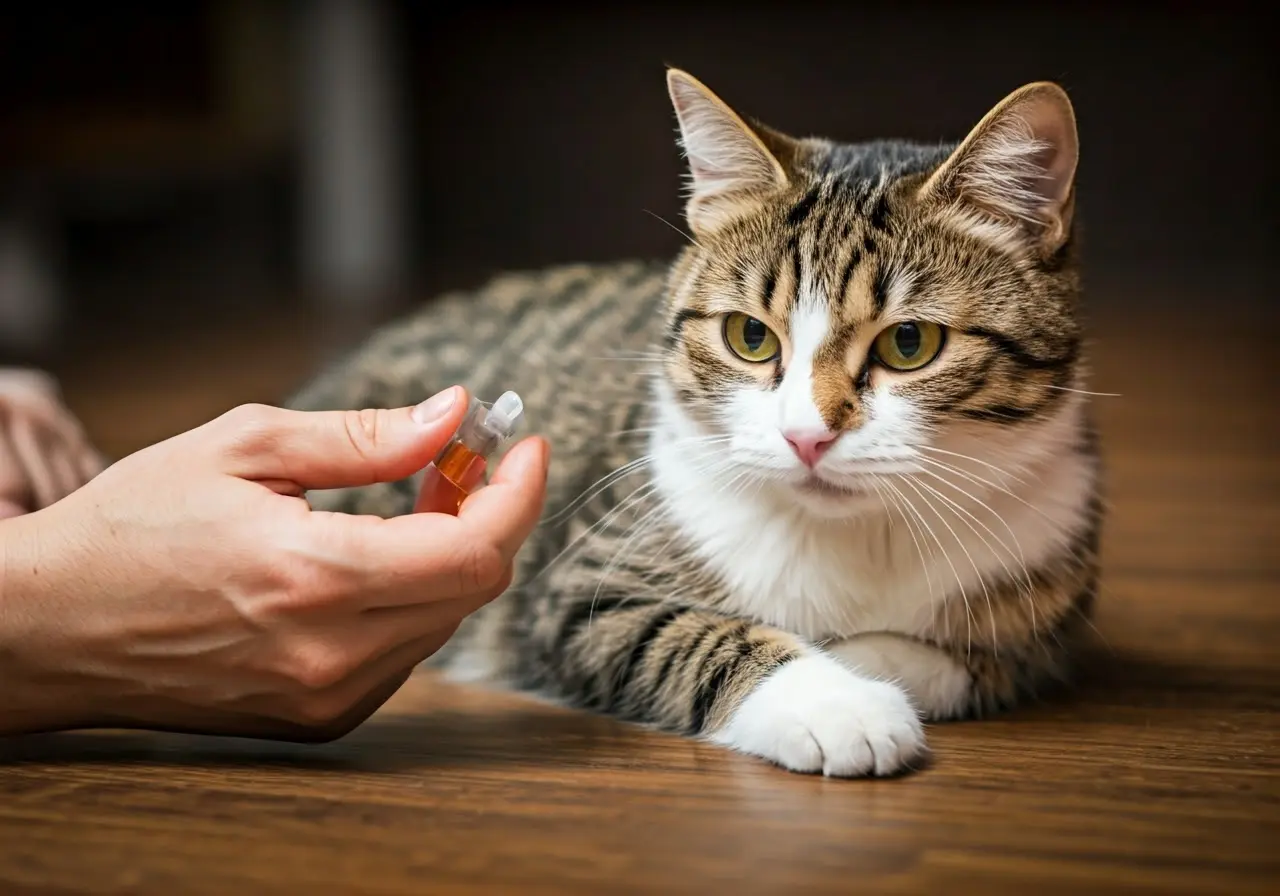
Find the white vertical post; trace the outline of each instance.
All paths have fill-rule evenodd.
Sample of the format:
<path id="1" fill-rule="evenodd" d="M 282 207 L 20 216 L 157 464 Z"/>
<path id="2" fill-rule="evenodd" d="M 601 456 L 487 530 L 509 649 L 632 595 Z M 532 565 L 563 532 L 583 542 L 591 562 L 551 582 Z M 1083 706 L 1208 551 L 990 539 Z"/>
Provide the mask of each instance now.
<path id="1" fill-rule="evenodd" d="M 402 141 L 396 80 L 398 72 L 387 5 L 373 0 L 304 0 L 300 25 L 300 61 L 301 163 L 300 254 L 304 284 L 325 300 L 347 306 L 379 300 L 397 287 L 406 273 L 406 250 Z"/>
<path id="2" fill-rule="evenodd" d="M 65 311 L 56 254 L 40 229 L 31 222 L 19 216 L 0 219 L 0 349 L 20 352 L 25 355 L 40 353 L 50 348 L 59 335 Z"/>

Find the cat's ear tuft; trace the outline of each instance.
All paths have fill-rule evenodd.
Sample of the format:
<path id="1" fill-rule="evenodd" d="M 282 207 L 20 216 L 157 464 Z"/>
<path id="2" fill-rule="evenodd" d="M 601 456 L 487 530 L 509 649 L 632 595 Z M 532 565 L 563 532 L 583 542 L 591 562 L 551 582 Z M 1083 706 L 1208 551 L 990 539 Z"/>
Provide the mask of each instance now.
<path id="1" fill-rule="evenodd" d="M 1006 227 L 1015 238 L 1027 240 L 1050 254 L 1068 239 L 1073 211 L 1075 177 L 1078 159 L 1078 137 L 1072 105 L 1065 91 L 1055 83 L 1037 82 L 1023 87 L 1009 95 L 982 119 L 955 151 L 921 187 L 921 197 L 961 205 Z"/>
<path id="2" fill-rule="evenodd" d="M 679 125 L 680 139 L 688 164 L 688 199 L 685 218 L 695 232 L 709 232 L 729 220 L 748 202 L 787 184 L 787 176 L 783 166 L 752 127 L 697 79 L 679 69 L 669 69 L 667 75 L 668 90 Z"/>

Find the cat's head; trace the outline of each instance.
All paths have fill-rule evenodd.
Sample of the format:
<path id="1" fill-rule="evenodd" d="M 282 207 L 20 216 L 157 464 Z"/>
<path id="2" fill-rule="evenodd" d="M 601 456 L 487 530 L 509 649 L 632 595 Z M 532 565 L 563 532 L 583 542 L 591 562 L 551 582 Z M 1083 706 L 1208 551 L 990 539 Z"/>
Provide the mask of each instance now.
<path id="1" fill-rule="evenodd" d="M 686 218 L 694 240 L 671 270 L 664 389 L 683 419 L 721 446 L 716 452 L 744 482 L 753 481 L 825 517 L 859 513 L 888 472 L 930 470 L 929 463 L 955 465 L 961 455 L 983 464 L 985 454 L 999 455 L 1000 469 L 1020 466 L 1028 434 L 1042 428 L 1072 400 L 1079 365 L 1078 286 L 1072 251 L 1074 185 L 1078 146 L 1072 105 L 1062 88 L 1045 82 L 1025 86 L 999 102 L 959 144 L 938 146 L 892 142 L 846 145 L 820 139 L 797 139 L 743 119 L 693 77 L 672 69 L 667 78 L 689 170 Z"/>

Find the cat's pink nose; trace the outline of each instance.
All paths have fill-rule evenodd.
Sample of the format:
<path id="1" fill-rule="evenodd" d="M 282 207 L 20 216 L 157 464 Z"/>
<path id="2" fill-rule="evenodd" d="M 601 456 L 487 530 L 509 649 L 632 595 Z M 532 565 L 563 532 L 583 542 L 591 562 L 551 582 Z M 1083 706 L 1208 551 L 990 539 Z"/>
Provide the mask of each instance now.
<path id="1" fill-rule="evenodd" d="M 810 468 L 814 468 L 823 456 L 838 438 L 839 433 L 835 433 L 825 430 L 796 430 L 784 431 L 782 434 L 800 460 Z"/>

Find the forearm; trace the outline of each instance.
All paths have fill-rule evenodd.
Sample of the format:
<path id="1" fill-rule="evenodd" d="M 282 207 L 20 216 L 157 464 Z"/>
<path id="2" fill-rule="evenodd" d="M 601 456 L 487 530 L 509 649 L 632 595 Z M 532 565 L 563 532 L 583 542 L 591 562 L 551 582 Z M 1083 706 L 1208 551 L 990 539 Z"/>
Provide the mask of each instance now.
<path id="1" fill-rule="evenodd" d="M 550 598 L 532 635 L 537 649 L 523 672 L 569 703 L 685 734 L 706 735 L 721 726 L 744 697 L 781 666 L 806 651 L 801 641 L 783 632 L 707 610 L 675 605 L 655 597 L 584 593 Z"/>

